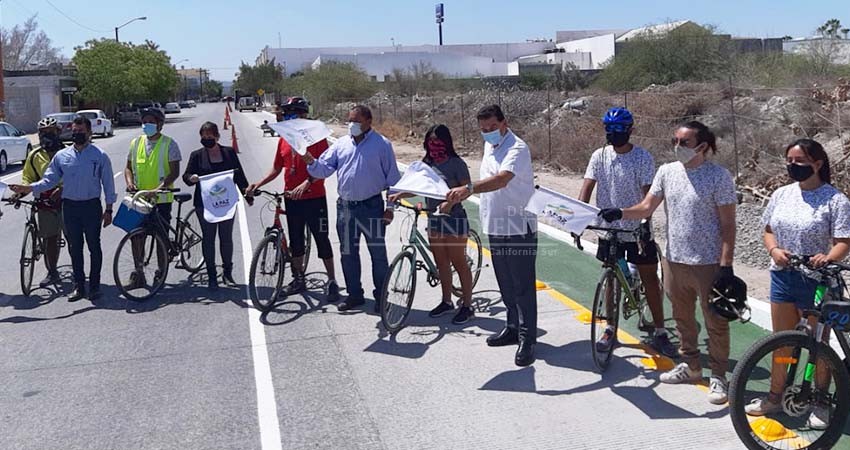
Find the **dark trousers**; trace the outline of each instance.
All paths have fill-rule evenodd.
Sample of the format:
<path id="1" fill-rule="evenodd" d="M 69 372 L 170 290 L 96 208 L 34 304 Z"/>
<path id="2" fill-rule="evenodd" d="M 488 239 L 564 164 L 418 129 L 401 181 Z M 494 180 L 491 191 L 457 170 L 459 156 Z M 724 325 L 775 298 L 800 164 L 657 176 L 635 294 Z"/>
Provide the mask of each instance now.
<path id="1" fill-rule="evenodd" d="M 507 310 L 507 327 L 518 331 L 520 338 L 536 343 L 537 325 L 536 276 L 537 234 L 529 232 L 525 235 L 503 236 L 488 236 L 490 244 L 492 263 L 503 302 Z"/>
<path id="2" fill-rule="evenodd" d="M 88 246 L 91 266 L 89 276 L 89 289 L 94 290 L 99 289 L 102 264 L 102 252 L 100 240 L 103 210 L 100 198 L 83 201 L 63 200 L 63 222 L 72 264 L 74 282 L 77 289 L 85 290 L 85 278 L 83 247 L 84 243 Z"/>
<path id="3" fill-rule="evenodd" d="M 204 218 L 204 213 L 202 208 L 196 210 L 201 228 L 202 232 L 202 251 L 205 261 L 208 277 L 211 281 L 217 277 L 215 258 L 215 243 L 216 233 L 218 233 L 219 243 L 219 251 L 221 255 L 224 274 L 231 274 L 233 266 L 233 241 L 232 237 L 234 225 L 234 219 L 227 220 L 216 223 L 207 222 Z"/>
<path id="4" fill-rule="evenodd" d="M 310 231 L 317 246 L 318 257 L 323 260 L 333 257 L 333 251 L 329 236 L 327 200 L 325 197 L 312 199 L 298 200 L 285 199 L 285 207 L 287 212 L 286 219 L 289 233 L 290 247 L 293 257 L 305 256 L 306 246 L 305 225 Z"/>
<path id="5" fill-rule="evenodd" d="M 361 283 L 361 263 L 359 253 L 360 240 L 361 236 L 365 237 L 372 264 L 372 276 L 375 289 L 372 294 L 377 301 L 388 270 L 388 261 L 386 252 L 385 237 L 386 226 L 383 221 L 383 216 L 385 208 L 384 202 L 379 194 L 369 199 L 359 202 L 348 202 L 338 199 L 337 206 L 337 230 L 340 241 L 341 262 L 347 290 L 350 297 L 361 298 L 365 295 Z"/>

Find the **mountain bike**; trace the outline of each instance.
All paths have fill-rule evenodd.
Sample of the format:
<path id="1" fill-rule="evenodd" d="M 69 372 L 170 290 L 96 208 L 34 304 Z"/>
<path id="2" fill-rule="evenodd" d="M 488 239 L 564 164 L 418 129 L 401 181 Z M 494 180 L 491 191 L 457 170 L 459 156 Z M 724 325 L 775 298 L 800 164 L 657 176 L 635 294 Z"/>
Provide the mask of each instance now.
<path id="1" fill-rule="evenodd" d="M 199 221 L 194 208 L 190 209 L 185 216 L 181 216 L 182 205 L 191 199 L 193 195 L 186 193 L 179 193 L 179 189 L 164 189 L 160 190 L 138 190 L 133 197 L 134 203 L 142 196 L 155 194 L 174 193 L 174 199 L 178 204 L 175 228 L 160 215 L 155 206 L 139 226 L 125 235 L 119 243 L 113 261 L 113 274 L 115 283 L 122 295 L 131 300 L 140 301 L 149 299 L 161 290 L 165 283 L 170 265 L 173 259 L 179 257 L 179 263 L 176 267 L 181 268 L 193 274 L 201 270 L 205 265 L 202 249 L 202 238 Z"/>
<path id="2" fill-rule="evenodd" d="M 32 291 L 32 283 L 34 276 L 35 269 L 39 261 L 45 253 L 45 239 L 40 236 L 38 224 L 36 216 L 40 208 L 48 207 L 48 203 L 43 200 L 27 201 L 14 198 L 2 199 L 7 204 L 12 205 L 16 210 L 23 206 L 29 209 L 24 229 L 24 235 L 19 262 L 20 266 L 20 279 L 22 292 L 24 296 L 29 296 Z M 65 242 L 60 231 L 58 243 L 60 249 L 65 246 Z"/>
<path id="3" fill-rule="evenodd" d="M 790 259 L 790 269 L 819 282 L 814 297 L 814 308 L 803 311 L 802 318 L 795 330 L 778 332 L 757 341 L 745 354 L 735 368 L 730 383 L 730 416 L 737 434 L 748 449 L 827 449 L 832 447 L 843 434 L 850 409 L 850 345 L 846 334 L 850 328 L 850 303 L 843 274 L 850 271 L 850 266 L 838 263 L 831 263 L 816 269 L 808 265 L 808 258 L 795 256 Z M 745 407 L 754 400 L 767 398 L 773 392 L 782 408 L 759 417 L 747 415 Z M 834 334 L 844 356 L 840 358 L 828 341 L 830 334 Z"/>
<path id="4" fill-rule="evenodd" d="M 411 309 L 416 287 L 416 271 L 425 270 L 428 284 L 432 287 L 438 286 L 440 282 L 438 269 L 431 256 L 430 244 L 417 227 L 420 214 L 434 211 L 423 207 L 421 203 L 413 207 L 397 202 L 395 207 L 409 210 L 413 212 L 412 226 L 407 243 L 391 262 L 382 291 L 380 312 L 383 326 L 391 333 L 395 333 L 402 329 Z M 470 228 L 466 249 L 466 258 L 471 270 L 473 289 L 477 283 L 480 276 L 482 260 L 482 246 L 480 238 L 476 231 Z M 458 275 L 453 274 L 452 291 L 454 295 L 460 297 L 462 292 Z"/>

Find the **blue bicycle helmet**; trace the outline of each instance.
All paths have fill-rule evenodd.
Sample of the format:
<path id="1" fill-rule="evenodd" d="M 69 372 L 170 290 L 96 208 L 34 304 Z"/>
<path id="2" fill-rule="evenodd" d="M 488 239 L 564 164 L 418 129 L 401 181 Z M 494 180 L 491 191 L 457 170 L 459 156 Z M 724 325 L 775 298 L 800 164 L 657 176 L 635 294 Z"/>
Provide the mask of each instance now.
<path id="1" fill-rule="evenodd" d="M 634 125 L 634 119 L 631 113 L 628 109 L 621 107 L 611 107 L 606 113 L 601 120 L 605 126 L 606 132 L 610 133 L 613 132 L 626 132 Z"/>

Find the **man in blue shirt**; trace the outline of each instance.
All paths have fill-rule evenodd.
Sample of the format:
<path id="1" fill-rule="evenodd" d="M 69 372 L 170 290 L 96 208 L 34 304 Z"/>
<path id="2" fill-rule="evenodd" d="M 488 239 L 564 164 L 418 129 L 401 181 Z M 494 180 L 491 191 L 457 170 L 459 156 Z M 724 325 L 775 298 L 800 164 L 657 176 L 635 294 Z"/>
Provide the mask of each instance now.
<path id="1" fill-rule="evenodd" d="M 397 183 L 400 178 L 391 142 L 371 128 L 372 114 L 368 107 L 359 104 L 349 111 L 349 136 L 341 138 L 316 160 L 308 151 L 302 158 L 308 165 L 308 173 L 315 178 L 326 178 L 336 173 L 338 178 L 337 229 L 340 242 L 341 261 L 348 294 L 348 298 L 337 308 L 342 312 L 364 304 L 364 291 L 361 284 L 361 266 L 359 254 L 359 246 L 361 235 L 365 236 L 372 263 L 372 275 L 374 286 L 375 312 L 380 302 L 380 294 L 388 268 L 385 240 L 385 227 L 393 221 L 392 205 L 386 204 L 381 195 L 388 187 Z"/>
<path id="2" fill-rule="evenodd" d="M 61 181 L 63 185 L 62 198 L 63 220 L 73 268 L 75 288 L 69 297 L 69 301 L 76 301 L 86 297 L 83 246 L 85 241 L 90 252 L 91 268 L 89 276 L 89 299 L 95 301 L 101 297 L 100 278 L 102 262 L 102 253 L 100 240 L 101 224 L 104 228 L 111 224 L 113 207 L 116 197 L 111 162 L 107 154 L 90 143 L 92 134 L 90 120 L 81 116 L 74 119 L 71 129 L 74 145 L 57 152 L 40 181 L 31 184 L 27 186 L 15 185 L 9 186 L 13 191 L 20 194 L 32 192 L 38 194 L 53 188 Z M 100 201 L 101 193 L 105 196 L 106 207 L 104 211 Z"/>

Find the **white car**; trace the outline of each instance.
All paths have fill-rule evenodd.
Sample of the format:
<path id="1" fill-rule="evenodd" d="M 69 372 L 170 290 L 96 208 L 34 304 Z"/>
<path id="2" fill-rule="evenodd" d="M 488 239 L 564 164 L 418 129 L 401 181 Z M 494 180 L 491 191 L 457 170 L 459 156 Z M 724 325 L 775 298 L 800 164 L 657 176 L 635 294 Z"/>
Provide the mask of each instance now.
<path id="1" fill-rule="evenodd" d="M 91 121 L 92 129 L 92 134 L 99 135 L 104 137 L 109 136 L 113 136 L 114 134 L 113 126 L 111 121 L 102 110 L 92 109 L 87 110 L 82 110 L 77 112 L 76 114 L 87 118 Z"/>
<path id="2" fill-rule="evenodd" d="M 32 149 L 32 145 L 28 137 L 12 125 L 5 122 L 0 122 L 0 172 L 6 172 L 9 163 L 24 162 L 29 153 Z"/>
<path id="3" fill-rule="evenodd" d="M 181 109 L 178 103 L 174 102 L 169 102 L 171 103 L 166 103 L 164 110 L 164 113 L 167 114 L 176 113 L 180 113 Z"/>

